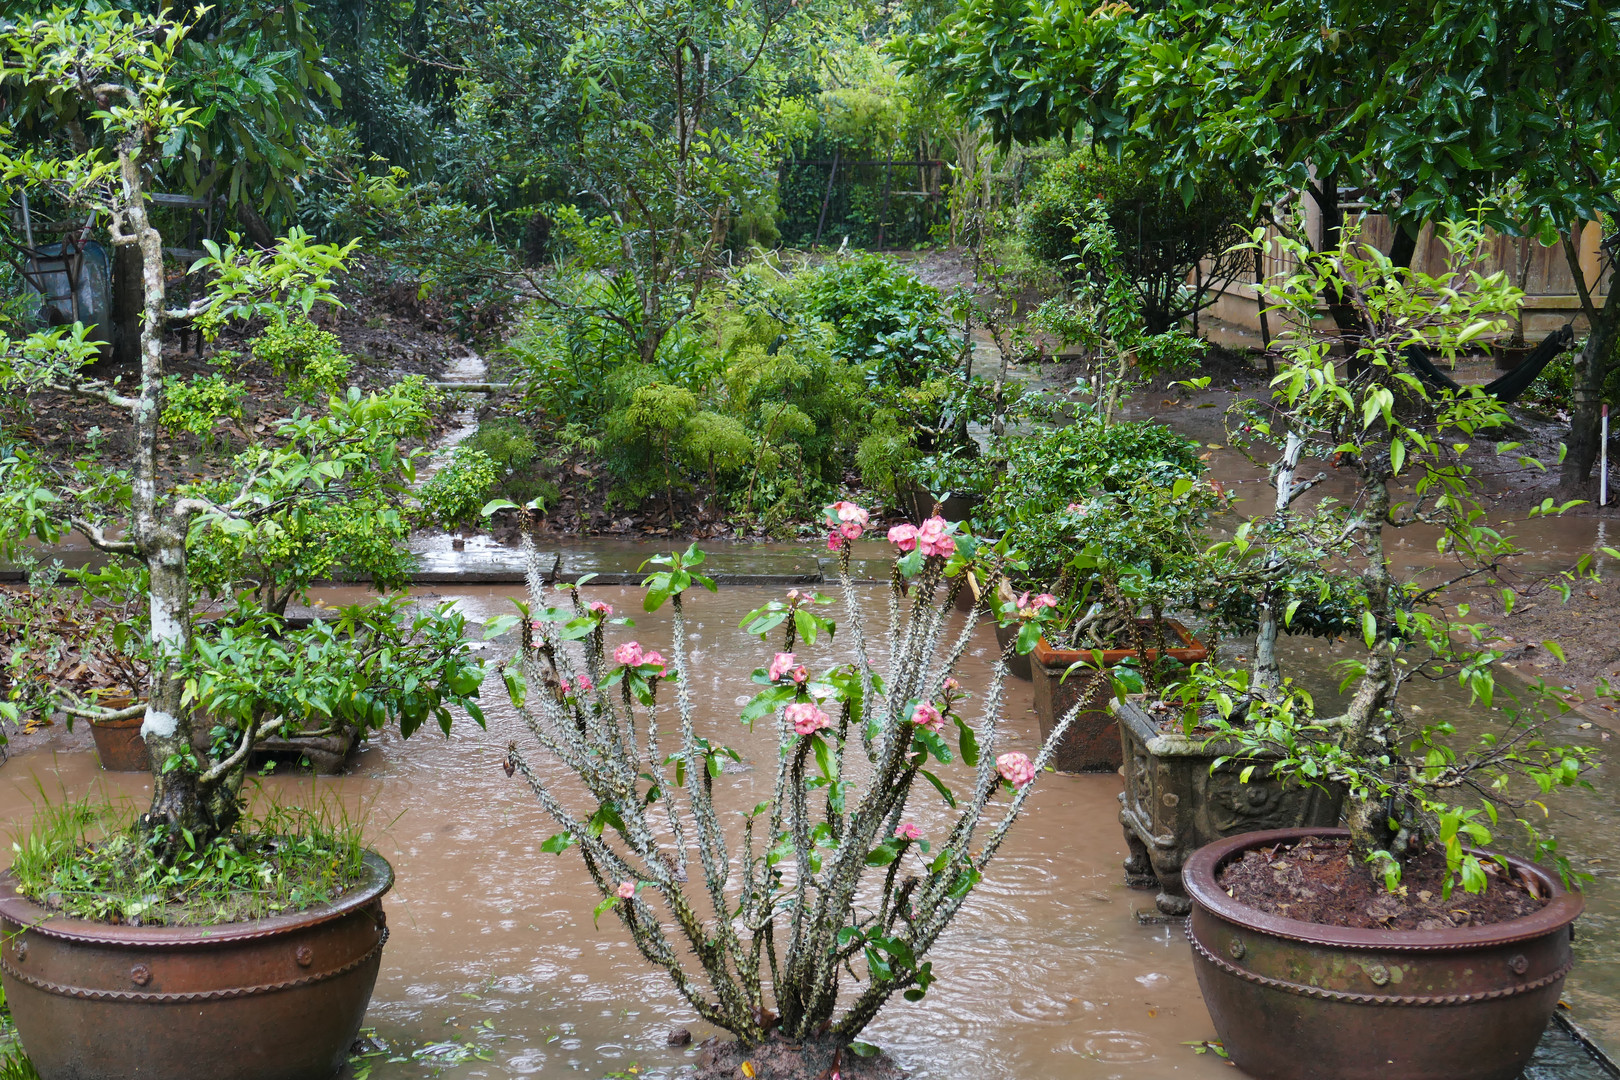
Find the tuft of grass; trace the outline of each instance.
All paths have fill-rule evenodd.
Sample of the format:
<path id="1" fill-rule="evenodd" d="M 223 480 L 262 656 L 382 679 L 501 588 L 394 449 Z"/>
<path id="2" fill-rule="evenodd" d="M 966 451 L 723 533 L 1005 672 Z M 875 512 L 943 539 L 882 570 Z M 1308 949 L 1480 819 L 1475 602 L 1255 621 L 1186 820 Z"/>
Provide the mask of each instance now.
<path id="1" fill-rule="evenodd" d="M 216 925 L 305 910 L 337 899 L 364 878 L 363 817 L 354 817 L 337 800 L 324 800 L 312 808 L 273 804 L 255 819 L 245 820 L 234 832 L 203 845 L 186 833 L 187 848 L 172 862 L 164 862 L 136 825 L 133 805 L 89 799 L 42 805 L 28 831 L 13 844 L 13 870 L 25 895 L 48 909 L 76 918 L 131 926 Z"/>

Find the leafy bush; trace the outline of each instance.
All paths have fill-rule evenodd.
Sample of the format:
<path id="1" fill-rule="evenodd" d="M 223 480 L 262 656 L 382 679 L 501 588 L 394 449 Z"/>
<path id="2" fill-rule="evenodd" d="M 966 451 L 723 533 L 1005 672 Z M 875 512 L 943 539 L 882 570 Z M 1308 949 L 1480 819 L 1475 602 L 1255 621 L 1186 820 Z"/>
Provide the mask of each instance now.
<path id="1" fill-rule="evenodd" d="M 213 435 L 216 424 L 223 419 L 242 419 L 241 404 L 248 390 L 244 384 L 230 381 L 218 373 L 205 376 L 194 376 L 188 379 L 172 376 L 165 380 L 164 406 L 161 421 L 170 431 L 185 431 L 199 438 L 207 438 Z"/>
<path id="2" fill-rule="evenodd" d="M 559 494 L 558 485 L 537 475 L 539 450 L 533 437 L 519 420 L 508 417 L 496 417 L 481 421 L 476 432 L 461 444 L 467 451 L 482 453 L 494 464 L 497 473 L 491 496 L 506 499 L 521 506 L 536 502 L 542 507 L 554 506 Z"/>
<path id="3" fill-rule="evenodd" d="M 338 393 L 346 386 L 354 368 L 354 361 L 343 352 L 340 340 L 334 334 L 320 329 L 308 319 L 278 319 L 273 321 L 250 343 L 251 351 L 256 359 L 270 364 L 275 372 L 289 379 L 289 391 L 309 402 L 322 393 Z"/>
<path id="4" fill-rule="evenodd" d="M 957 350 L 942 317 L 940 293 L 888 258 L 866 254 L 837 259 L 806 275 L 802 293 L 803 310 L 810 321 L 827 323 L 835 329 L 834 355 L 872 368 L 872 375 L 891 384 L 917 386 L 941 367 L 952 364 Z"/>
<path id="5" fill-rule="evenodd" d="M 1150 333 L 1159 334 L 1213 301 L 1208 285 L 1230 278 L 1250 263 L 1250 252 L 1226 254 L 1229 248 L 1245 239 L 1243 224 L 1248 218 L 1249 199 L 1233 185 L 1210 186 L 1197 190 L 1189 204 L 1178 190 L 1168 189 L 1137 159 L 1118 160 L 1087 148 L 1049 167 L 1032 190 L 1023 211 L 1023 231 L 1030 251 L 1070 277 L 1099 274 L 1090 248 L 1078 234 L 1084 208 L 1099 199 L 1119 243 L 1120 262 L 1141 299 L 1143 317 Z M 1186 282 L 1195 265 L 1213 256 L 1216 264 L 1200 287 L 1188 288 Z"/>
<path id="6" fill-rule="evenodd" d="M 500 472 L 495 462 L 483 450 L 473 449 L 463 444 L 455 448 L 448 462 L 430 477 L 418 492 L 422 518 L 447 529 L 475 523 L 479 519 L 481 510 L 495 488 Z"/>
<path id="7" fill-rule="evenodd" d="M 1195 443 L 1161 425 L 1148 422 L 1102 423 L 1091 415 L 1041 436 L 1009 441 L 1007 473 L 975 516 L 983 531 L 1001 534 L 1027 565 L 1016 577 L 1020 585 L 1090 604 L 1103 580 L 1116 587 L 1128 578 L 1133 591 L 1148 605 L 1176 595 L 1188 599 L 1185 571 L 1204 545 L 1200 530 L 1215 502 L 1213 491 L 1199 482 L 1204 470 Z"/>

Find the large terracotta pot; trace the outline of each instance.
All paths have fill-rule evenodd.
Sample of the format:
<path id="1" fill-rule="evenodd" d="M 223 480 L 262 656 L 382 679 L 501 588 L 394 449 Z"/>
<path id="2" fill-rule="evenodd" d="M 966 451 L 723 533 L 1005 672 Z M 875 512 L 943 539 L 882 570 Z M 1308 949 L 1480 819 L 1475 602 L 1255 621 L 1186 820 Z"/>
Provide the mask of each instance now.
<path id="1" fill-rule="evenodd" d="M 1066 714 L 1079 703 L 1081 710 L 1057 748 L 1051 764 L 1060 772 L 1093 772 L 1118 770 L 1123 761 L 1118 726 L 1108 706 L 1115 696 L 1110 679 L 1094 679 L 1093 651 L 1055 649 L 1042 637 L 1030 655 L 1036 713 L 1040 722 L 1043 742 Z M 1177 621 L 1165 618 L 1166 656 L 1185 664 L 1208 660 L 1208 648 Z M 1101 663 L 1108 669 L 1136 656 L 1135 648 L 1101 650 Z M 1151 643 L 1158 640 L 1151 619 L 1138 620 Z M 1146 650 L 1145 663 L 1153 663 L 1159 658 L 1157 646 Z M 1071 666 L 1077 663 L 1088 665 L 1069 673 Z"/>
<path id="2" fill-rule="evenodd" d="M 137 772 L 149 772 L 149 756 L 141 734 L 144 716 L 138 716 L 127 719 L 112 721 L 91 721 L 91 728 L 101 768 L 108 771 Z"/>
<path id="3" fill-rule="evenodd" d="M 1338 824 L 1343 798 L 1342 789 L 1286 783 L 1270 774 L 1262 759 L 1237 757 L 1239 748 L 1228 742 L 1163 730 L 1134 700 L 1111 702 L 1124 761 L 1120 819 L 1129 851 L 1125 866 L 1127 883 L 1137 888 L 1158 888 L 1156 907 L 1165 915 L 1186 915 L 1191 906 L 1182 881 L 1182 867 L 1194 851 L 1218 839 L 1261 830 L 1294 827 L 1332 827 Z M 1258 765 L 1247 783 L 1242 782 L 1241 771 L 1251 764 Z M 1220 757 L 1232 758 L 1217 768 L 1211 768 Z"/>
<path id="4" fill-rule="evenodd" d="M 1228 896 L 1215 879 L 1221 867 L 1247 850 L 1310 837 L 1346 836 L 1345 830 L 1281 829 L 1226 839 L 1201 848 L 1187 863 L 1183 876 L 1195 906 L 1186 926 L 1200 987 L 1225 1050 L 1239 1069 L 1262 1080 L 1512 1080 L 1522 1074 L 1551 1016 L 1571 963 L 1571 924 L 1583 909 L 1583 899 L 1536 866 L 1508 857 L 1517 872 L 1534 878 L 1551 902 L 1530 916 L 1493 926 L 1438 930 L 1374 930 L 1331 927 L 1262 913 Z"/>
<path id="5" fill-rule="evenodd" d="M 381 899 L 393 884 L 393 869 L 378 854 L 366 853 L 367 880 L 333 904 L 290 915 L 205 927 L 128 927 L 59 917 L 16 893 L 11 873 L 0 876 L 0 977 L 21 1041 L 43 1080 L 330 1080 L 344 1064 L 365 1015 L 388 934 Z"/>

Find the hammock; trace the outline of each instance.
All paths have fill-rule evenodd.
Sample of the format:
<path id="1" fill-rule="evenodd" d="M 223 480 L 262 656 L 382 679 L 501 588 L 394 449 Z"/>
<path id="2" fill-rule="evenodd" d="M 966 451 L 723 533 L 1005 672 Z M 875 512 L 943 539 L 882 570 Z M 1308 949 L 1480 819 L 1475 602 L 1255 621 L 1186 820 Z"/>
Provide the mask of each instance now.
<path id="1" fill-rule="evenodd" d="M 1511 403 L 1524 393 L 1551 361 L 1570 347 L 1575 336 L 1572 324 L 1567 324 L 1542 341 L 1538 347 L 1513 370 L 1482 386 L 1484 393 L 1504 403 Z M 1425 382 L 1435 389 L 1459 394 L 1464 388 L 1435 366 L 1422 346 L 1414 345 L 1406 348 L 1403 354 L 1409 367 Z"/>

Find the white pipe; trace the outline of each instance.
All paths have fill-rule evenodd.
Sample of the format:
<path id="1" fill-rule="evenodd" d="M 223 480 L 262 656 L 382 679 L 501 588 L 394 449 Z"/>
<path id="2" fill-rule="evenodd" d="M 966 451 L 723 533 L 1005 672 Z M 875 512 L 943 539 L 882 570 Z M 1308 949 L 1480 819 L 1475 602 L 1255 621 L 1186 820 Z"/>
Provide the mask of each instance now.
<path id="1" fill-rule="evenodd" d="M 1606 506 L 1608 501 L 1608 452 L 1609 430 L 1609 405 L 1603 404 L 1601 414 L 1601 440 L 1600 497 L 1599 506 Z"/>

